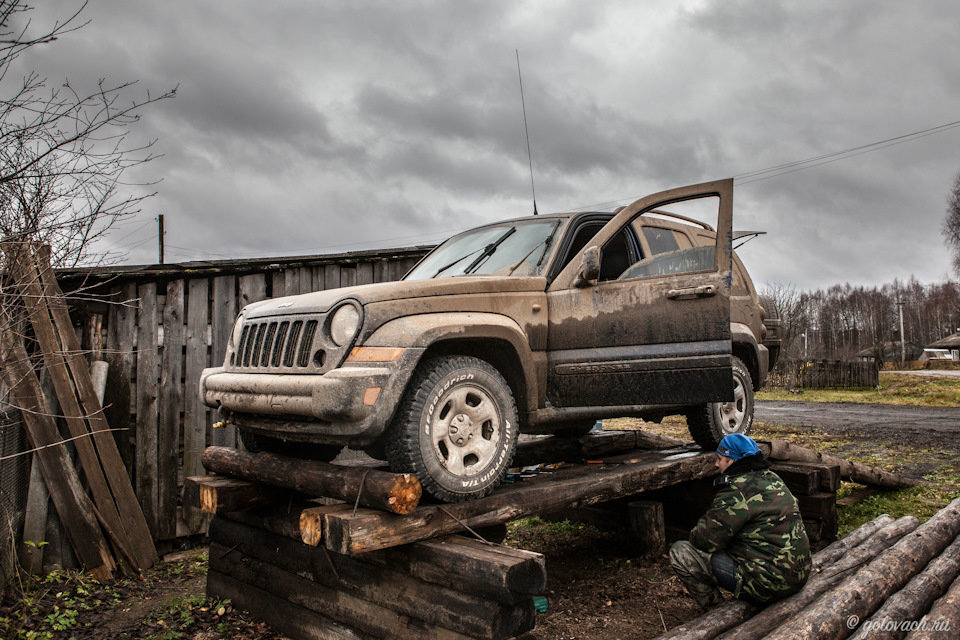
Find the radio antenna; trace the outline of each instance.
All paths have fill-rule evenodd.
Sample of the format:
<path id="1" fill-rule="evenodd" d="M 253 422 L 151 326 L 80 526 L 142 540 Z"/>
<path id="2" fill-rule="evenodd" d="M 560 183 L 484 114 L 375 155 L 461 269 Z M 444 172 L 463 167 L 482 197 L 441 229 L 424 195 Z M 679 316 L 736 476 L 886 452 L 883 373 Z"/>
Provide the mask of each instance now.
<path id="1" fill-rule="evenodd" d="M 518 71 L 518 77 L 520 89 L 521 99 L 526 140 L 528 155 L 528 161 L 530 173 L 532 197 L 533 197 L 533 215 L 538 215 L 535 192 L 533 171 L 532 166 L 532 158 L 525 106 L 522 84 L 522 79 L 520 67 L 519 54 L 518 49 L 515 49 Z"/>

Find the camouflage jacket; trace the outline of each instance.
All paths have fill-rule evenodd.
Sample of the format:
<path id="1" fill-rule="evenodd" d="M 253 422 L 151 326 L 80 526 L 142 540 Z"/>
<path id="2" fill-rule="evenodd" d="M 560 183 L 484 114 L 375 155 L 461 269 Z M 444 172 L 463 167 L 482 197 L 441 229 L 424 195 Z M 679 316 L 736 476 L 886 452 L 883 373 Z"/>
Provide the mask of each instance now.
<path id="1" fill-rule="evenodd" d="M 808 540 L 796 500 L 779 477 L 769 469 L 769 464 L 759 454 L 736 462 L 717 480 L 718 490 L 710 509 L 700 519 L 690 535 L 691 545 L 709 554 L 723 550 L 733 559 L 738 579 L 737 597 L 743 592 L 755 599 L 764 602 L 785 597 L 798 591 L 804 584 L 811 569 L 811 558 Z"/>

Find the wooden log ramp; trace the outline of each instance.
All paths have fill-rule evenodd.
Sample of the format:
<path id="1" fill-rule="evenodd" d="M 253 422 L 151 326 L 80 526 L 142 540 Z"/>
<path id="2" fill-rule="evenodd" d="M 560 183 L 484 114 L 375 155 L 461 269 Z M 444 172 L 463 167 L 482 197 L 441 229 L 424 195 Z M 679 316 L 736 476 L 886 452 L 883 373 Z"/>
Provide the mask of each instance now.
<path id="1" fill-rule="evenodd" d="M 297 528 L 278 526 L 286 535 L 251 524 L 250 512 L 220 514 L 211 521 L 207 595 L 228 599 L 266 621 L 282 633 L 298 638 L 338 638 L 459 639 L 476 638 L 498 640 L 514 637 L 532 629 L 535 623 L 534 596 L 542 592 L 546 584 L 545 562 L 540 554 L 488 544 L 456 535 L 353 557 L 302 544 Z M 264 521 L 279 523 L 288 521 L 290 511 L 280 506 L 258 512 Z"/>
<path id="2" fill-rule="evenodd" d="M 953 594 L 960 572 L 960 499 L 956 499 L 922 525 L 909 516 L 895 520 L 883 515 L 814 555 L 815 570 L 800 593 L 761 609 L 744 601 L 729 601 L 684 624 L 658 636 L 658 640 L 750 640 L 763 638 L 775 640 L 834 640 L 838 638 L 917 638 L 954 637 L 943 633 L 945 628 L 958 629 L 950 622 L 956 614 L 957 593 Z M 929 621 L 920 629 L 921 618 Z"/>

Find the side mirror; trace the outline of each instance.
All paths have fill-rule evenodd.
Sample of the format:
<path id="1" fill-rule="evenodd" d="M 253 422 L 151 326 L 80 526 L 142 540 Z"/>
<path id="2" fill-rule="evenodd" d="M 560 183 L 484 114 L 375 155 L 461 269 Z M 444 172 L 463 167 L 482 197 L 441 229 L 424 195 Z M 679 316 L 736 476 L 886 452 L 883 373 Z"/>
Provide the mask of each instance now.
<path id="1" fill-rule="evenodd" d="M 582 287 L 589 286 L 591 282 L 595 281 L 599 278 L 600 272 L 600 254 L 598 246 L 590 246 L 584 251 L 578 273 L 574 283 L 574 287 Z"/>

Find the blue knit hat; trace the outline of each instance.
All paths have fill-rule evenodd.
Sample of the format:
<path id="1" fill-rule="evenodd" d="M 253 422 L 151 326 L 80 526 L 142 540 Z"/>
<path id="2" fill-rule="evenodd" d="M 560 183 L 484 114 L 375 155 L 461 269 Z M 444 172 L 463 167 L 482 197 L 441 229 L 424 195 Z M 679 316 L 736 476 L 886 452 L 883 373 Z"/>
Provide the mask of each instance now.
<path id="1" fill-rule="evenodd" d="M 760 453 L 755 441 L 749 437 L 735 432 L 724 437 L 719 444 L 716 452 L 721 455 L 732 459 L 736 461 Z"/>

